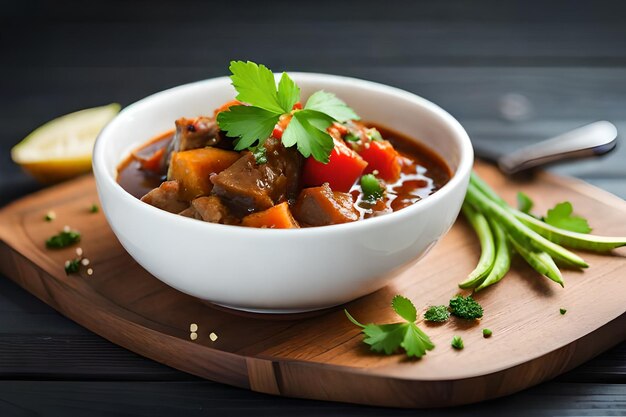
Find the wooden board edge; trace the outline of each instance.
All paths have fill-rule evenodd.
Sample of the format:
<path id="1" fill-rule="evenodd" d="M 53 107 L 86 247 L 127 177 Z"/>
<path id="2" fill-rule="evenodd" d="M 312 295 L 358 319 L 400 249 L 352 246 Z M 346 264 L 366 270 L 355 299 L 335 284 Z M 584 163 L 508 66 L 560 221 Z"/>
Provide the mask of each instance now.
<path id="1" fill-rule="evenodd" d="M 435 408 L 465 405 L 501 397 L 521 391 L 556 377 L 574 368 L 626 340 L 626 313 L 583 337 L 571 343 L 528 362 L 513 367 L 489 374 L 456 380 L 419 380 L 396 378 L 370 374 L 367 370 L 356 372 L 347 372 L 346 367 L 294 361 L 274 361 L 274 374 L 281 396 L 399 408 Z"/>

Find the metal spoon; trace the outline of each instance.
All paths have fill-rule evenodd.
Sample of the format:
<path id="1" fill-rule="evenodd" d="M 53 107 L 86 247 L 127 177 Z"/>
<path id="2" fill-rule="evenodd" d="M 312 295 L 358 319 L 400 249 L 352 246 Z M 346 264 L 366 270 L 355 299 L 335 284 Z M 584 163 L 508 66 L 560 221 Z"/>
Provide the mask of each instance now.
<path id="1" fill-rule="evenodd" d="M 501 171 L 508 175 L 516 173 L 543 165 L 567 160 L 585 158 L 603 155 L 612 151 L 616 147 L 618 131 L 615 125 L 607 121 L 597 121 L 544 141 L 524 147 L 511 153 L 503 155 L 497 155 L 492 151 L 479 147 L 475 148 L 477 156 L 497 164 Z"/>

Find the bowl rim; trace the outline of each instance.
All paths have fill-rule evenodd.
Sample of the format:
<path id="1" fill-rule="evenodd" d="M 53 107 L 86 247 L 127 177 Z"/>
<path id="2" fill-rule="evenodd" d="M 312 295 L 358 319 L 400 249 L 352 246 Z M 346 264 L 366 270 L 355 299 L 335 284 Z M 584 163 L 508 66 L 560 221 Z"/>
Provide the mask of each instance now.
<path id="1" fill-rule="evenodd" d="M 339 232 L 347 232 L 353 229 L 371 228 L 391 223 L 401 222 L 445 198 L 457 188 L 462 187 L 473 166 L 474 152 L 469 136 L 460 123 L 444 109 L 430 101 L 418 95 L 399 88 L 363 79 L 330 74 L 305 72 L 288 72 L 293 79 L 304 78 L 314 82 L 322 82 L 329 85 L 348 84 L 354 87 L 394 96 L 414 103 L 437 117 L 450 129 L 455 140 L 459 144 L 460 156 L 458 167 L 448 182 L 433 194 L 396 212 L 359 221 L 324 226 L 295 229 L 270 229 L 243 227 L 236 225 L 226 225 L 203 222 L 163 210 L 143 202 L 124 190 L 111 174 L 106 166 L 104 152 L 109 134 L 120 120 L 129 113 L 138 112 L 153 101 L 162 99 L 181 90 L 190 89 L 197 85 L 218 84 L 231 80 L 227 75 L 179 85 L 147 96 L 127 106 L 99 133 L 93 149 L 92 166 L 97 182 L 104 181 L 124 203 L 135 207 L 139 210 L 146 210 L 147 214 L 161 218 L 165 221 L 176 221 L 189 226 L 193 224 L 199 230 L 206 228 L 207 232 L 227 232 L 234 234 L 266 236 L 280 236 L 293 234 L 307 236 Z"/>

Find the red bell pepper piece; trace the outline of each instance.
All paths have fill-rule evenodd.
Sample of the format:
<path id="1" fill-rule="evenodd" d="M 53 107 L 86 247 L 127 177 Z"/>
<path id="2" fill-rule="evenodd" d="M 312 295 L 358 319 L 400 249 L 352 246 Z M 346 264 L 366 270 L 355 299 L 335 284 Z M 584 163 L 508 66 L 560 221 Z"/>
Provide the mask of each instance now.
<path id="1" fill-rule="evenodd" d="M 358 151 L 359 155 L 368 163 L 366 173 L 371 173 L 374 171 L 378 171 L 377 177 L 389 183 L 395 182 L 400 178 L 401 168 L 400 160 L 398 152 L 394 149 L 391 143 L 387 141 L 376 141 L 372 140 L 363 144 Z"/>
<path id="2" fill-rule="evenodd" d="M 361 175 L 368 164 L 361 156 L 348 147 L 342 141 L 334 139 L 335 146 L 330 155 L 329 162 L 326 164 L 319 162 L 312 157 L 307 158 L 304 165 L 303 174 L 303 184 L 308 187 L 313 186 L 320 186 L 324 183 L 328 183 L 330 187 L 333 191 L 348 192 L 356 181 Z"/>

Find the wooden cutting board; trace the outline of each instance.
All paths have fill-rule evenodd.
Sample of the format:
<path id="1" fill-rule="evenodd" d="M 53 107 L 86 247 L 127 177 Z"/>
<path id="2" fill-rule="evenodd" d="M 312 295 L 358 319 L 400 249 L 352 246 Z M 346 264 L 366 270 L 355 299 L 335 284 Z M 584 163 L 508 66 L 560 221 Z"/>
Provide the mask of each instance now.
<path id="1" fill-rule="evenodd" d="M 484 306 L 486 316 L 475 324 L 453 319 L 442 325 L 420 324 L 437 346 L 420 360 L 410 360 L 401 354 L 382 356 L 370 352 L 357 328 L 346 319 L 342 307 L 303 315 L 278 316 L 252 315 L 215 307 L 170 288 L 142 269 L 122 248 L 108 226 L 102 213 L 89 213 L 89 206 L 98 201 L 93 178 L 88 176 L 39 192 L 14 203 L 0 210 L 0 268 L 4 274 L 66 316 L 112 342 L 167 365 L 212 380 L 265 393 L 294 397 L 399 407 L 439 407 L 475 402 L 516 392 L 560 374 L 626 339 L 626 250 L 619 249 L 611 255 L 583 254 L 592 267 L 585 271 L 564 271 L 565 290 L 538 274 L 518 260 L 502 282 L 476 295 Z M 390 286 L 344 306 L 362 323 L 399 321 L 388 305 L 393 295 L 400 293 L 411 298 L 421 311 L 431 304 L 444 304 L 458 292 L 457 285 L 476 264 L 480 247 L 465 221 L 460 220 L 426 258 L 399 276 Z M 537 212 L 543 213 L 556 202 L 571 200 L 577 212 L 589 218 L 596 234 L 626 235 L 626 203 L 621 199 L 580 182 L 540 173 L 532 182 L 514 183 L 501 176 L 494 168 L 479 165 L 478 172 L 510 202 L 518 189 L 535 198 Z M 54 251 L 45 249 L 44 240 L 62 229 L 65 224 L 82 232 L 80 245 L 94 273 L 66 276 L 63 262 L 75 256 L 75 247 Z M 462 337 L 466 347 L 460 352 L 449 346 L 454 334 Z M 195 322 L 199 327 L 197 341 L 190 340 L 189 326 Z M 42 219 L 50 209 L 56 212 L 57 219 L 48 223 Z M 486 327 L 494 331 L 491 339 L 483 339 L 481 330 Z M 567 308 L 567 314 L 561 316 L 559 308 Z"/>

